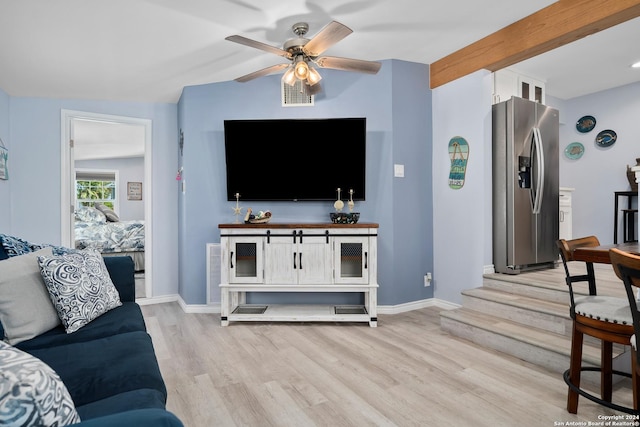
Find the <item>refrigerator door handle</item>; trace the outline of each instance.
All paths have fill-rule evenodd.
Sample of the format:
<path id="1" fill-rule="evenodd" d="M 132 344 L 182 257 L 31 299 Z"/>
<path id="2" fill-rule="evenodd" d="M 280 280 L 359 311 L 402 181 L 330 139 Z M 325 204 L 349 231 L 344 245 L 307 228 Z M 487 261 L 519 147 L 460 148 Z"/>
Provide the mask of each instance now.
<path id="1" fill-rule="evenodd" d="M 535 156 L 536 172 L 534 192 L 533 214 L 540 214 L 542 206 L 543 193 L 544 189 L 545 170 L 544 153 L 542 139 L 539 128 L 533 127 L 533 141 L 534 143 L 532 148 L 535 150 Z"/>

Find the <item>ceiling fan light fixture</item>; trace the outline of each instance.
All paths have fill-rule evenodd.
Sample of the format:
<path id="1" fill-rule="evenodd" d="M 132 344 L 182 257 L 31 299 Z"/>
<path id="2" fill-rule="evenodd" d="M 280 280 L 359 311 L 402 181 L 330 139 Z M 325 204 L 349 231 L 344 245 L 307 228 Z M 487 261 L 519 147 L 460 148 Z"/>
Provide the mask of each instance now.
<path id="1" fill-rule="evenodd" d="M 298 56 L 295 61 L 294 66 L 295 77 L 301 80 L 305 80 L 308 76 L 309 72 L 309 68 L 306 62 L 302 56 Z"/>
<path id="2" fill-rule="evenodd" d="M 282 81 L 290 86 L 294 86 L 294 85 L 296 81 L 296 77 L 295 72 L 293 67 L 289 67 L 285 73 L 283 74 Z"/>
<path id="3" fill-rule="evenodd" d="M 318 71 L 313 68 L 314 67 L 309 67 L 307 79 L 308 85 L 312 86 L 318 83 L 322 78 Z"/>

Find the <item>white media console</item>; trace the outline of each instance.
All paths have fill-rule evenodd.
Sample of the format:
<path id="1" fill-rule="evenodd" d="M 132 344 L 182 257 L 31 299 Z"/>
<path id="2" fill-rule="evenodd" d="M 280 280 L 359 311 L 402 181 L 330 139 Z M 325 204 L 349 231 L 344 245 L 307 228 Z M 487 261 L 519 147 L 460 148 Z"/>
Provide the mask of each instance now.
<path id="1" fill-rule="evenodd" d="M 221 247 L 221 324 L 226 327 L 230 321 L 287 321 L 340 322 L 368 322 L 371 327 L 377 326 L 377 238 L 378 224 L 368 223 L 347 224 L 320 223 L 272 224 L 219 224 Z M 268 304 L 246 304 L 246 294 L 252 292 L 355 292 L 364 294 L 364 303 L 360 305 Z"/>

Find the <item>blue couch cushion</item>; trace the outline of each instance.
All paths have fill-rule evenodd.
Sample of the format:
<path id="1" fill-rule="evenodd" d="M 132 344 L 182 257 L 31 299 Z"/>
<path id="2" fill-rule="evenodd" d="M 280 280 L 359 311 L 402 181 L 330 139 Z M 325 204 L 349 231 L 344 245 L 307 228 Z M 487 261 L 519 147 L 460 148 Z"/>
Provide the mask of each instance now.
<path id="1" fill-rule="evenodd" d="M 121 302 L 135 302 L 135 265 L 131 257 L 127 256 L 117 257 L 105 257 L 103 258 L 111 279 L 119 293 Z"/>
<path id="2" fill-rule="evenodd" d="M 121 393 L 75 408 L 83 421 L 116 413 L 138 409 L 151 408 L 165 409 L 164 397 L 160 391 L 153 389 L 139 389 Z"/>
<path id="3" fill-rule="evenodd" d="M 118 307 L 113 309 L 92 321 L 75 332 L 67 334 L 63 326 L 61 325 L 29 340 L 18 343 L 16 347 L 25 351 L 88 341 L 124 333 L 139 331 L 146 332 L 146 327 L 140 307 L 135 302 L 127 302 Z"/>
<path id="4" fill-rule="evenodd" d="M 1 236 L 0 238 L 0 260 L 8 259 L 9 257 L 6 251 L 3 246 L 1 240 Z"/>
<path id="5" fill-rule="evenodd" d="M 119 426 L 126 427 L 130 426 L 141 427 L 183 427 L 182 422 L 174 415 L 166 410 L 156 409 L 139 409 L 97 418 L 91 419 L 75 425 L 83 427 L 108 427 Z"/>
<path id="6" fill-rule="evenodd" d="M 116 395 L 123 392 L 147 388 L 160 391 L 166 403 L 166 388 L 160 372 L 150 336 L 144 331 L 126 333 L 90 341 L 28 351 L 43 361 L 56 371 L 68 389 L 77 407 Z"/>

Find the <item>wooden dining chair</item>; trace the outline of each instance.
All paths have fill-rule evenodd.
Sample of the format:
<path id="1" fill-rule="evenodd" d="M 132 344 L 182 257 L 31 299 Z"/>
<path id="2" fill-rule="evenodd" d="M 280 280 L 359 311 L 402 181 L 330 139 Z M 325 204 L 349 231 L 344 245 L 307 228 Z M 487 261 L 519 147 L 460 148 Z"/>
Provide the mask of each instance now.
<path id="1" fill-rule="evenodd" d="M 613 373 L 629 377 L 628 373 L 617 371 L 612 369 L 613 353 L 613 344 L 630 345 L 631 337 L 634 333 L 629 305 L 626 298 L 598 295 L 593 265 L 589 262 L 585 263 L 586 274 L 572 274 L 572 266 L 575 272 L 573 252 L 577 247 L 593 247 L 601 245 L 596 236 L 590 236 L 571 240 L 561 239 L 557 241 L 566 275 L 566 283 L 569 289 L 570 301 L 570 315 L 573 321 L 572 325 L 570 367 L 563 375 L 565 381 L 568 386 L 567 411 L 571 413 L 577 413 L 578 399 L 580 395 L 604 406 L 624 412 L 631 413 L 633 409 L 612 403 L 612 391 Z M 601 340 L 601 359 L 599 367 L 582 367 L 582 349 L 585 334 Z M 600 398 L 580 388 L 581 371 L 599 371 L 601 375 Z M 577 294 L 574 285 L 579 282 L 586 282 L 588 286 L 588 294 Z"/>
<path id="2" fill-rule="evenodd" d="M 640 353 L 637 348 L 637 341 L 640 336 L 640 314 L 638 310 L 636 290 L 640 289 L 640 256 L 636 255 L 613 248 L 610 251 L 610 258 L 617 276 L 623 281 L 626 291 L 633 321 L 634 335 L 631 339 L 632 351 L 632 384 L 634 409 L 640 413 L 640 371 Z"/>

